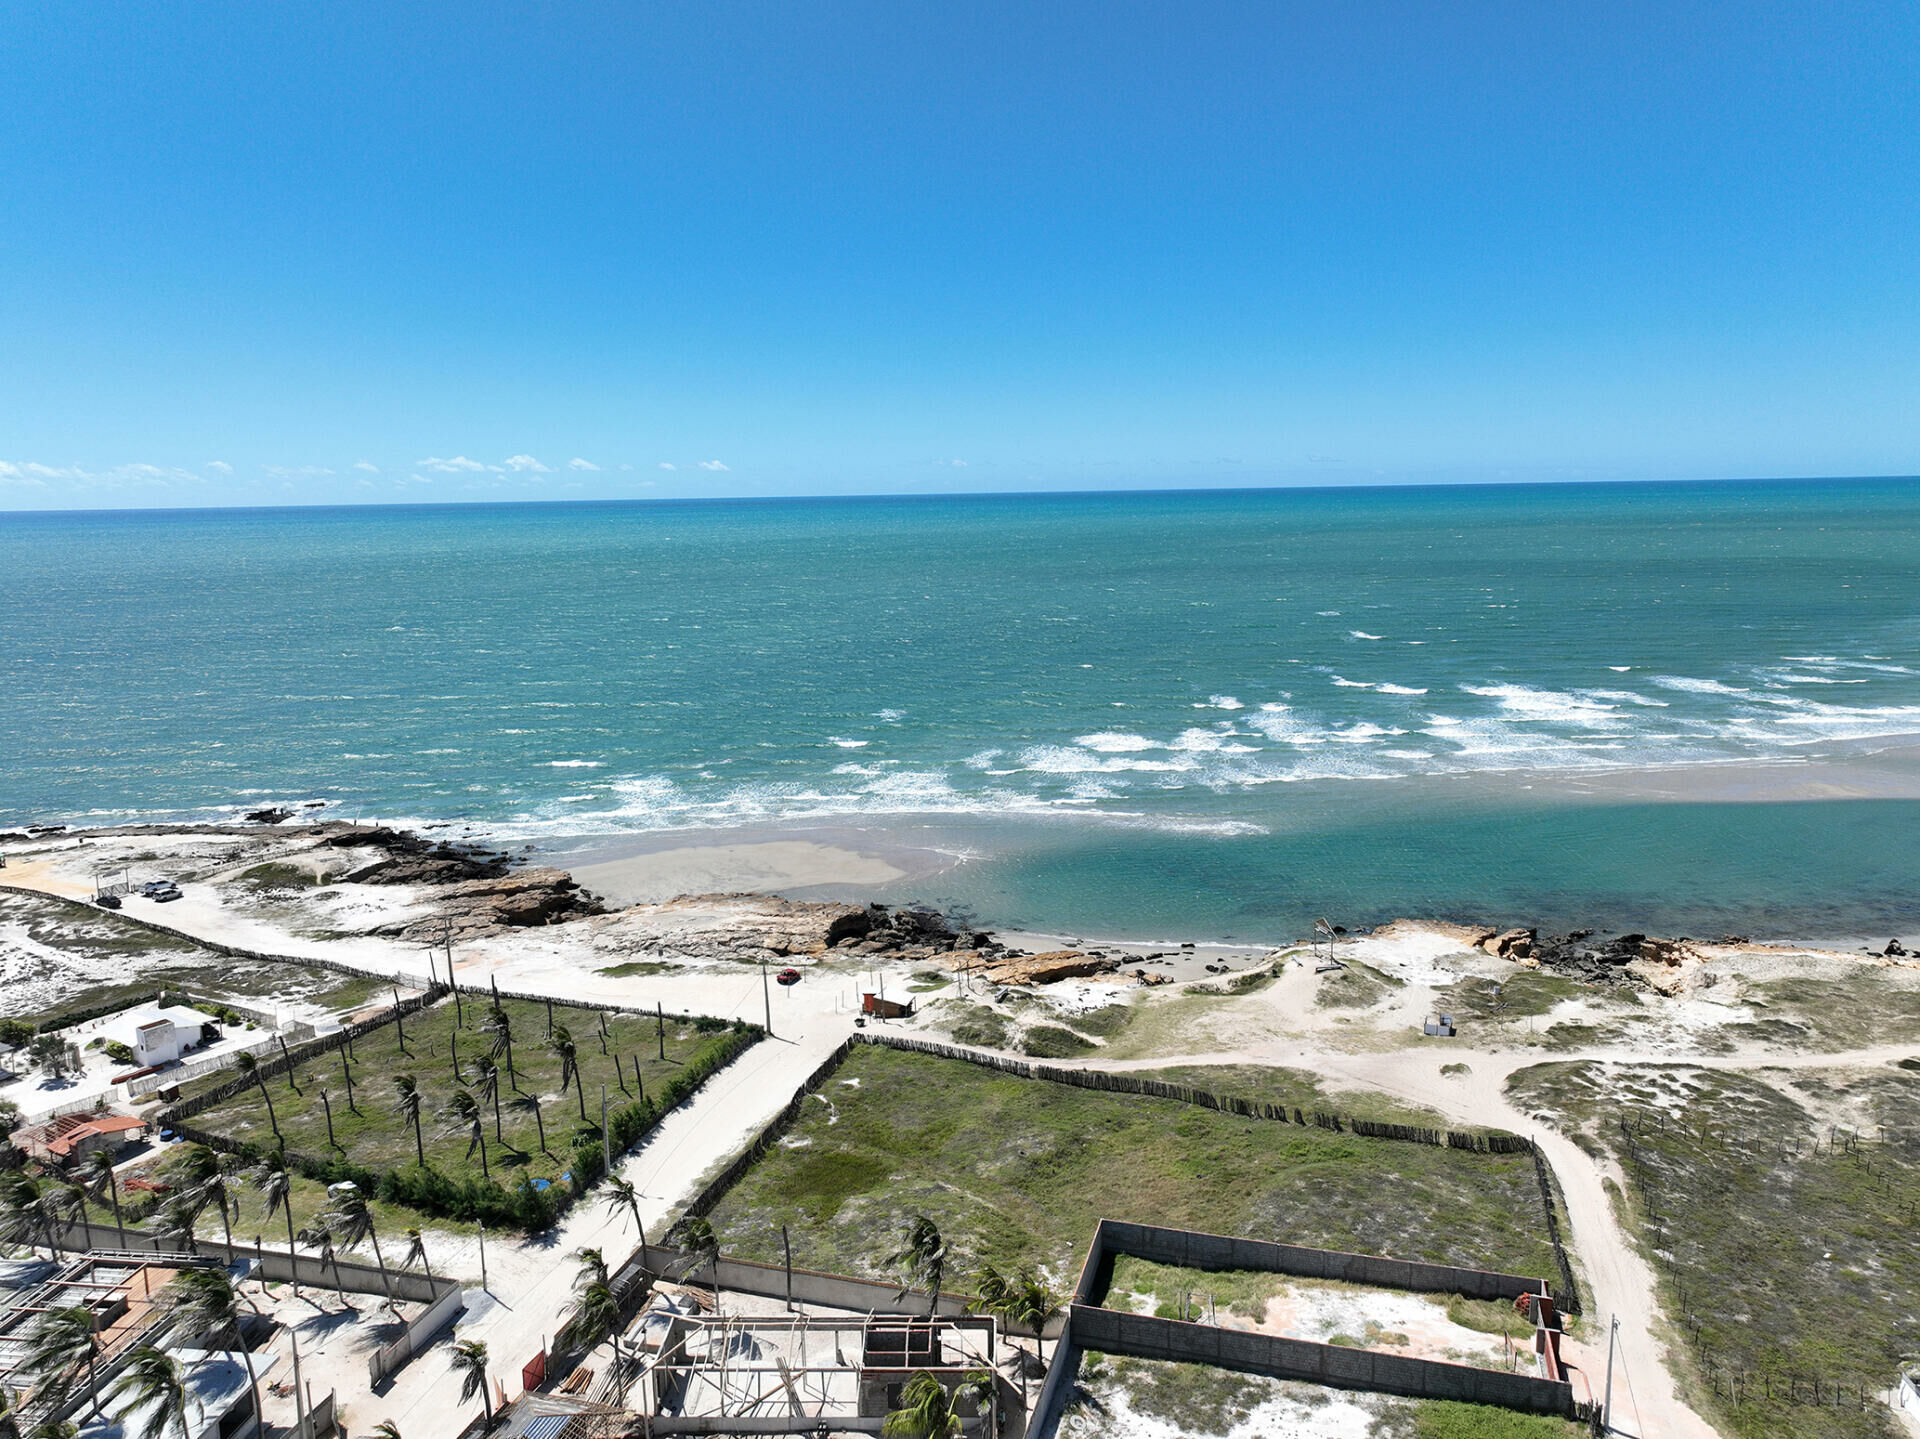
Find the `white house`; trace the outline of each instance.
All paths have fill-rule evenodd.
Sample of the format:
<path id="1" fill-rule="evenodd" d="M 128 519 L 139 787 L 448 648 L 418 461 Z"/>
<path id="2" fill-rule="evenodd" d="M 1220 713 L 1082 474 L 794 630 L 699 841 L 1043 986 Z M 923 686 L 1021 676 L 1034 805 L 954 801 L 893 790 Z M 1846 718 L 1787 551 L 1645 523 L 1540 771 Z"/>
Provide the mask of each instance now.
<path id="1" fill-rule="evenodd" d="M 117 1016 L 106 1028 L 106 1037 L 119 1041 L 132 1050 L 137 1065 L 143 1067 L 164 1065 L 176 1061 L 184 1051 L 218 1035 L 217 1022 L 203 1012 L 182 1006 L 155 1006 L 149 1005 Z"/>

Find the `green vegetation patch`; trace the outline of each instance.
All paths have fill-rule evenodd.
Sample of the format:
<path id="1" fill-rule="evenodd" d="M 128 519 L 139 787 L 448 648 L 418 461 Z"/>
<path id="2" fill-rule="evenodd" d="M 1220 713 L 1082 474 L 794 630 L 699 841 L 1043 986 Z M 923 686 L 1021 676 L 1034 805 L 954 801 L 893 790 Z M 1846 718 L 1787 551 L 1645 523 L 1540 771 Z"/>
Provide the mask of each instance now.
<path id="1" fill-rule="evenodd" d="M 502 1002 L 511 1023 L 513 1074 L 508 1074 L 506 1051 L 491 1055 L 492 1037 L 481 1031 L 487 1005 L 467 998 L 461 1027 L 450 999 L 356 1038 L 351 1049 L 335 1048 L 298 1064 L 293 1071 L 245 1088 L 184 1122 L 237 1143 L 275 1147 L 275 1123 L 288 1151 L 322 1162 L 336 1159 L 376 1173 L 412 1168 L 422 1152 L 428 1169 L 456 1184 L 475 1179 L 516 1186 L 521 1178 L 554 1181 L 573 1166 L 576 1134 L 598 1135 L 602 1085 L 611 1110 L 662 1096 L 677 1076 L 711 1061 L 733 1038 L 728 1032 L 704 1033 L 687 1020 L 668 1021 L 665 1061 L 660 1059 L 654 1017 L 608 1013 L 606 1054 L 602 1054 L 598 1011 L 554 1005 L 553 1022 L 570 1035 L 579 1064 L 579 1081 L 560 1091 L 561 1060 L 548 1037 L 546 1005 L 517 999 Z M 471 1097 L 481 1112 L 483 1142 L 468 1153 L 472 1129 L 453 1112 L 459 1096 Z M 402 1113 L 398 1078 L 409 1074 L 422 1095 L 418 1128 Z M 235 1078 L 226 1070 L 182 1086 L 185 1098 L 208 1092 Z M 489 1091 L 480 1071 L 488 1059 L 498 1068 L 498 1084 Z"/>
<path id="2" fill-rule="evenodd" d="M 807 1105 L 787 1136 L 722 1199 L 711 1219 L 729 1253 L 771 1261 L 780 1258 L 780 1225 L 789 1226 L 796 1264 L 830 1272 L 881 1274 L 907 1219 L 917 1211 L 933 1218 L 952 1248 L 951 1288 L 968 1262 L 1037 1263 L 1059 1277 L 1075 1272 L 1097 1218 L 1107 1217 L 1531 1274 L 1553 1274 L 1552 1252 L 1540 1236 L 1538 1189 L 1529 1155 L 1493 1156 L 1248 1119 L 1177 1102 L 1081 1089 L 997 1073 L 962 1062 L 861 1045 Z"/>
<path id="3" fill-rule="evenodd" d="M 1463 1020 L 1509 1020 L 1544 1015 L 1564 1000 L 1577 999 L 1604 1001 L 1617 998 L 1612 992 L 1557 975 L 1516 967 L 1511 973 L 1498 980 L 1485 977 L 1468 977 L 1440 991 L 1434 1006 Z"/>
<path id="4" fill-rule="evenodd" d="M 1664 1308 L 1680 1345 L 1689 1400 L 1726 1433 L 1768 1439 L 1852 1439 L 1893 1434 L 1884 1407 L 1832 1407 L 1836 1386 L 1880 1388 L 1920 1337 L 1920 1234 L 1907 1207 L 1920 1189 L 1920 1148 L 1910 1118 L 1920 1107 L 1920 1077 L 1895 1069 L 1803 1079 L 1779 1071 L 1754 1075 L 1671 1066 L 1605 1067 L 1589 1063 L 1555 1063 L 1519 1071 L 1509 1082 L 1510 1097 L 1529 1112 L 1546 1112 L 1586 1150 L 1616 1160 L 1625 1176 L 1625 1211 L 1644 1251 L 1652 1255 Z M 1809 1401 L 1816 1376 L 1830 1407 L 1787 1402 L 1790 1391 Z"/>
<path id="5" fill-rule="evenodd" d="M 1007 1017 L 990 1007 L 960 1000 L 951 999 L 938 1002 L 937 1027 L 957 1043 L 983 1048 L 1004 1049 L 1009 1048 L 1013 1032 Z"/>
<path id="6" fill-rule="evenodd" d="M 1343 968 L 1320 977 L 1315 996 L 1315 1005 L 1322 1008 L 1368 1008 L 1389 996 L 1394 990 L 1404 987 L 1403 980 L 1355 960 L 1343 960 Z"/>
<path id="7" fill-rule="evenodd" d="M 1310 1115 L 1317 1110 L 1372 1121 L 1441 1129 L 1450 1128 L 1449 1121 L 1440 1112 L 1375 1092 L 1324 1089 L 1317 1076 L 1305 1070 L 1251 1065 L 1187 1065 L 1142 1072 L 1139 1077 L 1186 1085 L 1226 1097 L 1237 1097 L 1286 1105 Z"/>
<path id="8" fill-rule="evenodd" d="M 1092 1041 L 1069 1029 L 1055 1025 L 1036 1025 L 1026 1029 L 1021 1035 L 1020 1046 L 1021 1053 L 1040 1058 L 1068 1058 L 1085 1054 L 1097 1047 Z"/>
<path id="9" fill-rule="evenodd" d="M 683 966 L 667 961 L 647 960 L 643 961 L 629 961 L 598 969 L 597 973 L 603 976 L 617 978 L 640 977 L 650 977 L 679 971 Z"/>

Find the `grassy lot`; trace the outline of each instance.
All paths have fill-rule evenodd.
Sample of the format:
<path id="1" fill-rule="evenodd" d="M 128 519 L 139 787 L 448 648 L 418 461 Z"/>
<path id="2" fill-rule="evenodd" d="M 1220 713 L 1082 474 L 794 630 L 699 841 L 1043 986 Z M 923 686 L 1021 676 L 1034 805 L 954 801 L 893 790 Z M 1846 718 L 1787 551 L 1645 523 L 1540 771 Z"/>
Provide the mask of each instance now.
<path id="1" fill-rule="evenodd" d="M 500 1069 L 498 1135 L 494 1106 L 480 1091 L 475 1067 L 489 1052 L 489 1037 L 478 1031 L 485 1005 L 465 999 L 465 1027 L 456 1029 L 456 1008 L 449 1000 L 355 1040 L 351 1062 L 345 1049 L 331 1050 L 266 1083 L 287 1149 L 322 1159 L 330 1153 L 323 1094 L 331 1105 L 335 1150 L 368 1170 L 401 1169 L 416 1162 L 416 1132 L 397 1112 L 396 1075 L 411 1074 L 422 1092 L 420 1135 L 428 1167 L 457 1180 L 483 1176 L 479 1149 L 468 1159 L 469 1134 L 444 1112 L 455 1092 L 469 1092 L 482 1103 L 487 1167 L 495 1181 L 517 1182 L 521 1174 L 551 1180 L 564 1170 L 584 1103 L 576 1086 L 560 1094 L 561 1061 L 547 1044 L 547 1006 L 529 1001 L 504 1001 L 512 1026 L 517 1086 L 507 1078 L 504 1054 L 496 1061 Z M 701 1035 L 683 1021 L 668 1020 L 666 1061 L 659 1060 L 653 1018 L 610 1014 L 608 1056 L 601 1055 L 597 1012 L 555 1005 L 554 1022 L 572 1033 L 584 1081 L 586 1124 L 598 1129 L 601 1084 L 615 1107 L 634 1097 L 633 1059 L 638 1056 L 645 1093 L 655 1094 L 676 1071 L 723 1042 L 723 1034 Z M 194 1126 L 229 1138 L 271 1145 L 273 1131 L 259 1087 L 253 1087 L 187 1120 Z M 182 1088 L 185 1095 L 208 1091 L 231 1078 L 223 1072 Z M 519 1095 L 538 1103 L 539 1114 L 513 1105 Z M 456 1052 L 467 1086 L 456 1083 L 453 1068 Z M 348 1104 L 348 1075 L 352 1078 L 353 1106 Z"/>
<path id="2" fill-rule="evenodd" d="M 1102 1216 L 1550 1276 L 1554 1259 L 1536 1231 L 1540 1202 L 1529 1156 L 1489 1156 L 1240 1118 L 1170 1101 L 1082 1090 L 993 1073 L 966 1063 L 861 1046 L 808 1104 L 788 1136 L 717 1206 L 712 1222 L 727 1251 L 768 1261 L 780 1257 L 780 1225 L 789 1226 L 796 1264 L 835 1272 L 880 1274 L 908 1216 L 922 1211 L 934 1219 L 958 1257 L 949 1265 L 953 1287 L 966 1262 L 1040 1262 L 1058 1277 L 1075 1273 L 1096 1220 Z"/>
<path id="3" fill-rule="evenodd" d="M 1221 1095 L 1284 1104 L 1310 1115 L 1316 1110 L 1384 1123 L 1398 1123 L 1444 1130 L 1452 1126 L 1442 1113 L 1374 1092 L 1329 1090 L 1310 1071 L 1252 1065 L 1188 1065 L 1143 1072 L 1140 1077 L 1187 1085 Z"/>
<path id="4" fill-rule="evenodd" d="M 1897 1068 L 1799 1080 L 1780 1071 L 1739 1074 L 1670 1066 L 1613 1068 L 1562 1062 L 1516 1073 L 1509 1091 L 1525 1109 L 1548 1113 L 1587 1150 L 1620 1160 L 1626 1177 L 1624 1209 L 1645 1250 L 1653 1251 L 1665 1309 L 1677 1327 L 1690 1401 L 1729 1434 L 1784 1439 L 1859 1439 L 1898 1432 L 1886 1410 L 1789 1404 L 1783 1393 L 1792 1380 L 1807 1398 L 1816 1376 L 1831 1406 L 1834 1385 L 1885 1387 L 1901 1358 L 1920 1350 L 1920 1234 L 1905 1206 L 1920 1195 L 1920 1139 L 1912 1125 L 1920 1106 L 1920 1075 Z M 1846 1125 L 1867 1136 L 1852 1148 L 1830 1144 L 1833 1125 Z M 1742 1378 L 1737 1402 L 1728 1390 L 1734 1375 Z"/>
<path id="5" fill-rule="evenodd" d="M 1760 1012 L 1752 1023 L 1727 1026 L 1725 1034 L 1730 1040 L 1763 1039 L 1772 1043 L 1827 1052 L 1875 1045 L 1920 1040 L 1920 972 L 1901 968 L 1856 965 L 1821 969 L 1805 975 L 1756 984 L 1743 991 L 1740 999 Z"/>
<path id="6" fill-rule="evenodd" d="M 1511 1020 L 1543 1015 L 1563 1000 L 1580 999 L 1592 1003 L 1620 1002 L 1630 1004 L 1638 1002 L 1636 992 L 1622 985 L 1617 991 L 1583 983 L 1557 975 L 1515 967 L 1513 971 L 1499 979 L 1477 976 L 1464 978 L 1438 992 L 1434 1007 L 1464 1020 Z"/>

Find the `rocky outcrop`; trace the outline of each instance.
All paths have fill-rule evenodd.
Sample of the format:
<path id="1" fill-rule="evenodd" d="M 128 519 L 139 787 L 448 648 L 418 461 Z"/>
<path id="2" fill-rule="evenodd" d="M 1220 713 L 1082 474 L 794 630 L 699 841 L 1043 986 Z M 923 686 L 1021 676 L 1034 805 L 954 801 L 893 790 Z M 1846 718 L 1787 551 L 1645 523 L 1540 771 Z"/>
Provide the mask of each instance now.
<path id="1" fill-rule="evenodd" d="M 1532 957 L 1537 936 L 1537 930 L 1516 928 L 1483 937 L 1477 944 L 1488 953 L 1499 957 L 1519 960 Z"/>
<path id="2" fill-rule="evenodd" d="M 374 931 L 420 942 L 437 942 L 446 934 L 457 942 L 505 929 L 552 925 L 585 916 L 606 914 L 604 906 L 581 889 L 566 871 L 548 868 L 528 868 L 506 875 L 448 883 L 434 893 L 434 914 Z"/>
<path id="3" fill-rule="evenodd" d="M 967 968 L 988 981 L 1000 985 L 1028 985 L 1053 983 L 1061 980 L 1117 972 L 1121 966 L 1118 960 L 1071 950 L 1026 955 L 1004 954 L 988 960 L 984 968 L 976 968 L 980 957 L 971 953 L 954 955 L 955 968 Z"/>
<path id="4" fill-rule="evenodd" d="M 943 963 L 957 950 L 989 956 L 1005 953 L 988 934 L 961 929 L 933 911 L 786 899 L 756 894 L 729 893 L 694 895 L 624 909 L 597 923 L 596 948 L 611 954 L 754 963 L 780 961 L 783 965 L 840 956 Z"/>

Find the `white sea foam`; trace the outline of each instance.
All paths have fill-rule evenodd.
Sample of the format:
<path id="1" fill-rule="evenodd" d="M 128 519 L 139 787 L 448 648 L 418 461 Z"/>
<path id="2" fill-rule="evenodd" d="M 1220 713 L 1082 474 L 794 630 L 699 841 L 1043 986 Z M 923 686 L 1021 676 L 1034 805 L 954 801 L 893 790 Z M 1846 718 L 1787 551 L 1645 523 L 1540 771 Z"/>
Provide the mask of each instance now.
<path id="1" fill-rule="evenodd" d="M 1550 723 L 1576 723 L 1588 728 L 1612 729 L 1624 723 L 1613 705 L 1577 693 L 1548 690 L 1525 685 L 1480 685 L 1462 684 L 1457 687 L 1465 693 L 1496 700 L 1502 708 L 1515 718 L 1524 721 Z"/>
<path id="2" fill-rule="evenodd" d="M 1427 694 L 1429 689 L 1422 687 L 1418 688 L 1383 682 L 1373 686 L 1379 693 L 1409 696 L 1415 696 Z"/>
<path id="3" fill-rule="evenodd" d="M 1336 687 L 1366 689 L 1374 688 L 1372 682 L 1350 680 L 1335 674 L 1332 678 L 1332 682 Z"/>
<path id="4" fill-rule="evenodd" d="M 561 769 L 584 768 L 595 768 L 604 767 L 604 761 L 579 760 L 561 760 L 546 762 L 546 767 Z"/>
<path id="5" fill-rule="evenodd" d="M 845 749 L 856 749 L 866 747 L 871 741 L 860 739 L 853 739 L 838 737 L 830 737 L 830 743 L 837 747 Z"/>
<path id="6" fill-rule="evenodd" d="M 1660 675 L 1651 677 L 1651 683 L 1667 689 L 1688 693 L 1712 695 L 1737 696 L 1748 695 L 1750 691 L 1714 680 L 1667 675 Z"/>
<path id="7" fill-rule="evenodd" d="M 1103 753 L 1119 753 L 1143 751 L 1163 747 L 1156 742 L 1141 735 L 1124 732 L 1102 732 L 1079 736 L 1074 742 L 1081 747 Z"/>
<path id="8" fill-rule="evenodd" d="M 1368 641 L 1376 641 L 1384 639 L 1384 636 L 1369 633 L 1357 630 L 1349 631 L 1351 637 L 1356 639 Z"/>
<path id="9" fill-rule="evenodd" d="M 1228 711 L 1236 711 L 1245 707 L 1239 699 L 1230 695 L 1213 695 L 1203 704 L 1195 703 L 1194 708 L 1210 708 Z"/>

